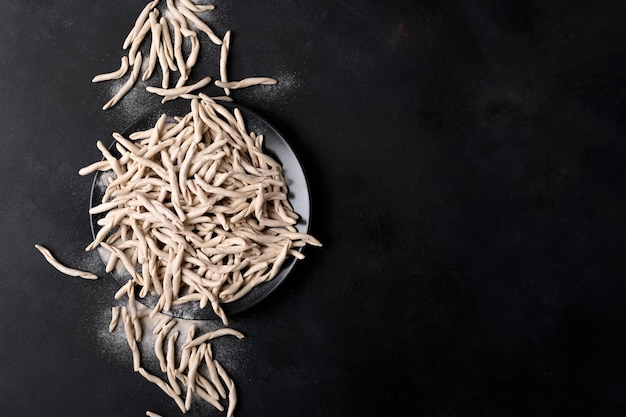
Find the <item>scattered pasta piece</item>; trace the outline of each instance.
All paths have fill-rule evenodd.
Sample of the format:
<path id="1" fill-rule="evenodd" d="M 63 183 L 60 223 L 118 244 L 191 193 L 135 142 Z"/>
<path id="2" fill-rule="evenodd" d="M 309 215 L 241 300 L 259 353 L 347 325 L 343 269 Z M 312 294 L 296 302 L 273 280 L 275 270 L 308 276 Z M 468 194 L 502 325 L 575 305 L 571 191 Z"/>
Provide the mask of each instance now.
<path id="1" fill-rule="evenodd" d="M 115 71 L 108 73 L 98 75 L 93 78 L 92 81 L 94 83 L 111 80 L 118 79 L 125 75 L 129 68 L 129 61 L 127 56 L 121 57 L 121 65 L 119 69 Z"/>
<path id="2" fill-rule="evenodd" d="M 98 279 L 98 276 L 92 273 L 68 267 L 62 264 L 56 259 L 54 257 L 48 249 L 39 244 L 35 244 L 35 248 L 39 250 L 47 261 L 54 267 L 59 271 L 67 275 L 92 280 Z"/>
<path id="3" fill-rule="evenodd" d="M 224 82 L 220 80 L 215 80 L 215 86 L 226 89 L 240 89 L 258 85 L 272 85 L 277 84 L 277 80 L 267 77 L 251 77 L 236 81 Z"/>
<path id="4" fill-rule="evenodd" d="M 112 107 L 124 97 L 132 88 L 139 76 L 139 73 L 141 69 L 142 60 L 142 56 L 140 52 L 138 52 L 136 59 L 133 65 L 133 70 L 129 77 L 125 83 L 115 95 L 103 106 L 103 110 L 106 110 Z"/>

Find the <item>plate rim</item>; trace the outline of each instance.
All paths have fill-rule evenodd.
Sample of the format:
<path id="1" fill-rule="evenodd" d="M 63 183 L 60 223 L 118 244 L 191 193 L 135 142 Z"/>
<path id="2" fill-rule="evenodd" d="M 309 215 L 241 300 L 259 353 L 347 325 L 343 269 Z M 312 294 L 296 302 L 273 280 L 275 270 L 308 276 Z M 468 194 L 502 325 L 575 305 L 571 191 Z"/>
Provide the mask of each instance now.
<path id="1" fill-rule="evenodd" d="M 264 117 L 257 112 L 243 105 L 221 101 L 217 103 L 232 112 L 235 108 L 239 109 L 245 119 L 249 117 L 254 119 L 274 134 L 274 138 L 270 138 L 270 142 L 276 140 L 285 145 L 288 152 L 295 162 L 304 185 L 304 190 L 298 190 L 306 200 L 307 213 L 306 218 L 296 211 L 300 218 L 295 226 L 299 232 L 308 234 L 311 228 L 312 206 L 312 199 L 309 178 L 304 168 L 302 161 L 291 144 L 283 134 Z M 219 304 L 227 316 L 234 316 L 248 310 L 262 302 L 278 289 L 291 274 L 298 263 L 298 259 L 291 256 L 283 264 L 279 273 L 271 280 L 258 285 L 240 299 L 233 302 Z M 129 123 L 119 134 L 127 138 L 131 132 L 152 127 L 163 113 L 171 117 L 183 116 L 191 111 L 190 100 L 184 99 L 177 99 L 149 109 Z M 198 302 L 191 302 L 196 307 L 191 310 L 187 304 L 161 313 L 178 318 L 196 320 L 220 320 L 209 304 L 203 309 L 199 308 Z M 95 171 L 90 190 L 89 207 L 94 207 L 98 184 L 98 179 L 108 171 Z M 149 294 L 143 298 L 137 297 L 137 301 L 150 308 L 154 307 L 159 297 Z M 99 228 L 96 222 L 104 213 L 100 215 L 89 213 L 90 227 L 93 240 Z M 266 147 L 268 136 L 264 131 L 263 149 L 276 157 L 271 146 Z M 126 283 L 113 271 L 108 273 L 120 286 Z M 307 245 L 293 249 L 302 253 Z M 108 149 L 114 148 L 117 142 L 114 138 Z M 285 163 L 277 158 L 282 168 Z M 146 128 L 139 127 L 143 124 L 148 124 Z M 288 182 L 289 178 L 286 174 L 284 179 Z M 288 190 L 288 197 L 293 190 Z M 247 128 L 250 122 L 246 120 Z"/>

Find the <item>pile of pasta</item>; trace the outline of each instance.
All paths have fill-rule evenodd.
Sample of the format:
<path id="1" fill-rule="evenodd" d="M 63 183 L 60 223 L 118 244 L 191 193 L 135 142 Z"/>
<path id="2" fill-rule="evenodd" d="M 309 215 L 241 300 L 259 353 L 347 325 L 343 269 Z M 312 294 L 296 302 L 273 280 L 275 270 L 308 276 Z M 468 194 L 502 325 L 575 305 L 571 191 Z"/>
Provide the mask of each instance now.
<path id="1" fill-rule="evenodd" d="M 80 170 L 80 176 L 100 171 L 100 178 L 105 180 L 102 199 L 89 210 L 97 218 L 98 233 L 86 250 L 98 250 L 106 260 L 106 272 L 123 271 L 127 279 L 115 295 L 116 300 L 127 298 L 126 306 L 113 306 L 109 331 L 114 332 L 121 320 L 133 360 L 133 369 L 172 398 L 184 414 L 189 411 L 194 397 L 199 397 L 222 412 L 225 408 L 220 401 L 228 401 L 227 417 L 232 417 L 237 402 L 236 385 L 213 355 L 210 340 L 224 336 L 245 337 L 230 326 L 223 305 L 241 299 L 256 287 L 275 278 L 288 257 L 303 258 L 301 248 L 307 245 L 322 246 L 316 238 L 295 228 L 299 218 L 288 201 L 288 190 L 280 163 L 263 151 L 263 134 L 248 131 L 242 113 L 234 106 L 232 111 L 219 102 L 232 101 L 230 90 L 277 83 L 270 77 L 249 77 L 234 81 L 228 81 L 226 66 L 230 49 L 230 30 L 221 39 L 199 16 L 215 6 L 197 4 L 189 0 L 166 0 L 164 5 L 152 0 L 143 8 L 122 46 L 126 53 L 118 70 L 98 75 L 91 81 L 98 82 L 127 78 L 112 98 L 104 105 L 103 110 L 111 109 L 136 85 L 143 69 L 142 80 L 146 81 L 161 69 L 161 87 L 147 86 L 147 91 L 163 97 L 162 102 L 180 98 L 189 101 L 189 112 L 182 116 L 162 115 L 150 129 L 134 132 L 127 137 L 113 132 L 114 146 L 108 149 L 100 140 L 96 143 L 104 158 Z M 219 48 L 219 78 L 213 85 L 224 90 L 224 96 L 212 97 L 197 91 L 209 85 L 213 78 L 207 76 L 192 84 L 187 84 L 200 53 L 202 32 Z M 161 314 L 176 307 L 189 305 L 195 308 L 210 308 L 225 326 L 196 336 L 196 325 Z M 154 350 L 162 377 L 148 371 L 140 352 L 148 318 L 162 318 L 152 331 L 155 336 Z M 65 274 L 91 280 L 98 278 L 95 274 L 66 266 L 57 260 L 47 248 L 37 243 L 37 248 L 49 263 Z M 157 298 L 156 305 L 151 309 L 136 303 L 149 294 Z M 187 334 L 184 343 L 177 340 L 183 331 Z M 146 411 L 148 417 L 161 417 L 152 411 Z M 177 72 L 178 76 L 174 86 L 169 85 Z"/>
<path id="2" fill-rule="evenodd" d="M 174 306 L 190 302 L 199 302 L 202 309 L 209 304 L 225 325 L 229 323 L 221 304 L 235 301 L 246 295 L 255 287 L 274 278 L 289 255 L 301 259 L 304 255 L 296 249 L 306 245 L 322 246 L 312 235 L 298 232 L 294 226 L 298 219 L 287 198 L 288 191 L 280 164 L 263 151 L 263 136 L 248 132 L 241 112 L 235 107 L 233 112 L 203 94 L 200 99 L 191 99 L 189 114 L 170 120 L 164 113 L 151 129 L 132 133 L 128 139 L 114 132 L 116 156 L 99 141 L 98 147 L 105 158 L 80 170 L 80 175 L 88 175 L 98 170 L 112 172 L 101 203 L 90 209 L 91 214 L 107 213 L 96 222 L 100 229 L 87 251 L 102 247 L 109 253 L 106 271 L 111 272 L 120 262 L 131 277 L 119 294 L 134 296 L 129 290 L 134 286 L 140 286 L 139 297 L 145 297 L 149 292 L 159 297 L 154 312 L 168 311 Z"/>
<path id="3" fill-rule="evenodd" d="M 128 51 L 121 59 L 120 68 L 114 71 L 97 75 L 92 79 L 93 83 L 120 79 L 128 74 L 124 83 L 112 98 L 103 106 L 103 111 L 112 108 L 133 88 L 140 78 L 144 81 L 150 79 L 157 69 L 157 63 L 161 73 L 161 87 L 147 86 L 146 91 L 163 96 L 162 103 L 179 97 L 190 98 L 191 93 L 210 84 L 212 79 L 209 75 L 192 84 L 188 84 L 191 72 L 199 58 L 201 46 L 199 34 L 204 33 L 212 43 L 220 47 L 219 64 L 219 79 L 215 80 L 215 85 L 224 90 L 225 95 L 220 98 L 230 101 L 230 90 L 245 88 L 257 85 L 273 85 L 278 82 L 271 77 L 255 76 L 233 81 L 228 80 L 227 64 L 231 41 L 231 30 L 227 31 L 222 39 L 198 16 L 205 12 L 214 10 L 214 5 L 198 5 L 189 0 L 167 0 L 162 13 L 159 8 L 160 0 L 153 0 L 146 5 L 139 15 L 123 44 L 123 49 Z M 170 86 L 170 81 L 177 72 L 178 76 L 174 87 Z M 147 59 L 143 58 L 142 48 L 147 55 Z M 149 43 L 148 51 L 144 50 L 147 43 Z"/>
<path id="4" fill-rule="evenodd" d="M 133 369 L 172 398 L 182 413 L 189 412 L 195 395 L 221 412 L 226 409 L 221 401 L 227 399 L 227 417 L 232 417 L 237 403 L 237 392 L 234 382 L 222 365 L 214 356 L 211 341 L 226 336 L 233 336 L 243 340 L 244 334 L 234 329 L 226 327 L 206 332 L 196 337 L 196 324 L 189 324 L 181 330 L 179 320 L 172 317 L 161 315 L 161 319 L 150 329 L 146 323 L 149 313 L 147 309 L 138 305 L 131 301 L 127 306 L 112 306 L 112 317 L 108 332 L 115 332 L 121 319 L 125 336 L 133 357 Z M 142 361 L 142 355 L 139 345 L 143 340 L 145 330 L 150 331 L 154 337 L 154 353 L 159 365 L 156 371 L 147 370 Z M 147 411 L 146 415 L 150 417 L 163 417 L 155 412 Z M 182 343 L 178 340 L 182 330 L 186 336 Z M 156 375 L 159 370 L 163 376 Z"/>

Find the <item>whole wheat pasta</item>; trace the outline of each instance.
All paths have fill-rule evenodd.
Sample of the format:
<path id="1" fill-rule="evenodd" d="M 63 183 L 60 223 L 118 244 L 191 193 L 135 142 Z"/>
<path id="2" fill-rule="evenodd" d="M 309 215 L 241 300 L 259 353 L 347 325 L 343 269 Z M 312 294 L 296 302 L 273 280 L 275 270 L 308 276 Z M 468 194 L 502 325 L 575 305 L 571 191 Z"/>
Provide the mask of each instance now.
<path id="1" fill-rule="evenodd" d="M 220 80 L 215 80 L 215 85 L 220 88 L 239 89 L 245 88 L 258 85 L 272 85 L 277 84 L 277 80 L 267 77 L 250 77 L 237 81 L 224 82 Z"/>
<path id="2" fill-rule="evenodd" d="M 60 263 L 51 253 L 48 249 L 43 246 L 39 244 L 35 244 L 35 248 L 40 251 L 46 260 L 55 268 L 59 271 L 67 275 L 72 276 L 78 277 L 91 280 L 98 279 L 98 276 L 92 273 L 68 267 Z"/>
<path id="3" fill-rule="evenodd" d="M 96 75 L 92 80 L 93 83 L 97 83 L 99 82 L 111 80 L 118 79 L 125 75 L 129 68 L 129 61 L 127 56 L 121 57 L 121 64 L 119 69 L 115 71 L 107 73 Z"/>

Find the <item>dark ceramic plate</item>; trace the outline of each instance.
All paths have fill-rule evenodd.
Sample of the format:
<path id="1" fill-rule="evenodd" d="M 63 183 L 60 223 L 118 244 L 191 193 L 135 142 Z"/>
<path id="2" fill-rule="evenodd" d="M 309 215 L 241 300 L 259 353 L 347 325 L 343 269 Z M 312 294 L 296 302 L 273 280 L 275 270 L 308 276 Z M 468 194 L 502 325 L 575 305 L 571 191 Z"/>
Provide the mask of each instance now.
<path id="1" fill-rule="evenodd" d="M 241 111 L 249 131 L 264 135 L 264 151 L 281 163 L 283 168 L 283 173 L 289 189 L 289 200 L 295 212 L 299 214 L 300 220 L 295 226 L 299 232 L 308 233 L 309 229 L 311 203 L 308 182 L 301 164 L 298 158 L 286 139 L 263 118 L 256 113 L 239 105 L 227 103 L 220 103 L 231 111 L 236 107 Z M 287 277 L 292 271 L 297 260 L 292 257 L 288 257 L 279 273 L 273 280 L 255 287 L 249 294 L 234 302 L 221 305 L 227 315 L 234 315 L 252 307 L 268 297 Z M 171 117 L 182 116 L 190 112 L 190 102 L 186 100 L 177 100 L 165 104 L 146 113 L 136 120 L 121 133 L 127 138 L 131 133 L 152 128 L 160 116 L 164 113 Z M 198 303 L 187 303 L 186 305 L 174 307 L 168 314 L 187 319 L 209 320 L 217 318 L 210 305 L 201 309 Z M 102 201 L 104 188 L 98 186 L 100 179 L 107 173 L 97 172 L 92 187 L 90 206 L 92 207 Z M 111 273 L 120 284 L 125 284 L 129 278 L 129 274 L 119 268 Z M 151 308 L 155 306 L 158 297 L 150 295 L 137 300 Z M 100 228 L 97 224 L 97 220 L 105 215 L 91 215 L 91 223 L 92 233 L 94 238 Z"/>

